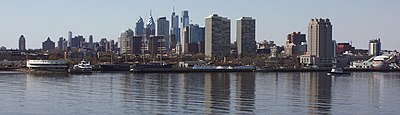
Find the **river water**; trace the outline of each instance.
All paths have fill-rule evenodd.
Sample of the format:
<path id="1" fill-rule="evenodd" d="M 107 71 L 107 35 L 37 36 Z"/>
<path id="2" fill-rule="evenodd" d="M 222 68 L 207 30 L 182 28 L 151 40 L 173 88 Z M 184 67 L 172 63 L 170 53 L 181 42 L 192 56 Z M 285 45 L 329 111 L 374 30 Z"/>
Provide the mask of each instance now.
<path id="1" fill-rule="evenodd" d="M 0 75 L 0 114 L 63 114 L 67 115 L 76 114 L 103 114 L 107 115 L 126 114 L 239 114 L 338 114 L 342 115 L 351 114 L 400 114 L 400 73 L 361 72 L 342 76 L 327 76 L 326 73 L 316 72 L 294 73 L 181 73 L 159 74 L 155 73 L 147 74 L 115 73 L 94 73 L 90 75 L 33 75 L 16 72 L 2 71 Z"/>

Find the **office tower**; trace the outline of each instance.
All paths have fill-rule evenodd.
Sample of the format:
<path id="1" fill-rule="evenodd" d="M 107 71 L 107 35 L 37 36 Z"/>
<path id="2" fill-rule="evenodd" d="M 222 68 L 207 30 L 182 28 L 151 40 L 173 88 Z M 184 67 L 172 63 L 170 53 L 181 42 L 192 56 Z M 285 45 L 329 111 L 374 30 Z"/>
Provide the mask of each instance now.
<path id="1" fill-rule="evenodd" d="M 316 65 L 323 66 L 329 66 L 332 64 L 332 60 L 334 57 L 334 50 L 332 46 L 333 45 L 332 40 L 332 27 L 331 23 L 329 19 L 325 19 L 319 18 L 321 19 L 311 19 L 308 26 L 307 49 L 308 54 L 316 56 L 318 63 L 317 61 Z"/>
<path id="2" fill-rule="evenodd" d="M 197 24 L 196 24 L 192 26 L 189 27 L 191 27 L 193 31 L 191 31 L 191 39 L 188 41 L 190 42 L 189 47 L 189 53 L 196 54 L 200 53 L 203 54 L 204 54 L 204 49 L 205 45 L 204 47 L 205 39 L 205 27 L 201 27 Z"/>
<path id="3" fill-rule="evenodd" d="M 183 10 L 185 11 L 182 11 L 182 16 L 181 21 L 182 25 L 181 23 L 182 27 L 183 28 L 189 26 L 189 20 L 190 22 L 189 17 L 189 12 L 187 10 Z"/>
<path id="4" fill-rule="evenodd" d="M 134 34 L 134 32 L 130 29 L 127 30 L 121 33 L 121 35 L 120 35 L 118 40 L 119 44 L 120 52 L 122 54 L 132 54 L 132 44 L 133 46 L 132 42 Z"/>
<path id="5" fill-rule="evenodd" d="M 163 39 L 163 36 L 150 36 L 148 40 L 148 50 L 151 55 L 156 56 L 160 54 L 164 54 L 166 53 L 166 49 L 164 45 L 163 47 L 162 44 L 165 44 L 162 42 L 165 42 L 161 39 Z"/>
<path id="6" fill-rule="evenodd" d="M 57 43 L 58 45 L 58 50 L 59 50 L 63 51 L 67 49 L 67 43 L 68 43 L 65 38 L 61 37 L 60 37 Z"/>
<path id="7" fill-rule="evenodd" d="M 93 35 L 89 35 L 89 48 L 92 49 L 93 49 Z"/>
<path id="8" fill-rule="evenodd" d="M 198 24 L 190 24 L 189 27 L 189 31 L 190 29 L 189 34 L 190 34 L 189 37 L 190 35 L 188 42 L 190 43 L 188 44 L 200 42 L 204 41 L 204 33 L 205 29 L 204 27 L 200 27 Z"/>
<path id="9" fill-rule="evenodd" d="M 306 46 L 305 41 L 306 43 L 306 35 L 301 33 L 302 32 L 293 32 L 289 34 L 288 33 L 287 38 L 285 43 L 285 47 L 284 51 L 286 55 L 291 56 L 299 56 L 304 54 L 305 51 L 306 53 Z"/>
<path id="10" fill-rule="evenodd" d="M 148 48 L 148 39 L 151 37 L 149 36 L 154 36 L 156 31 L 155 30 L 155 23 L 153 18 L 151 14 L 151 13 L 150 11 L 150 16 L 148 22 L 147 21 L 146 26 L 144 32 L 143 46 L 146 48 Z"/>
<path id="11" fill-rule="evenodd" d="M 119 46 L 116 46 L 114 40 L 110 40 L 107 44 L 106 47 L 106 51 L 109 51 L 110 52 L 115 50 L 117 48 L 114 48 Z M 133 34 L 132 33 L 132 35 L 133 35 Z"/>
<path id="12" fill-rule="evenodd" d="M 99 43 L 99 47 L 96 49 L 99 51 L 106 51 L 106 48 L 108 44 L 108 40 L 106 38 L 102 38 Z"/>
<path id="13" fill-rule="evenodd" d="M 49 36 L 46 41 L 42 42 L 42 49 L 43 51 L 54 50 L 55 48 L 55 42 L 51 41 Z"/>
<path id="14" fill-rule="evenodd" d="M 213 59 L 220 60 L 230 55 L 230 29 L 231 31 L 230 24 L 230 19 L 229 19 L 225 17 L 218 16 L 217 14 L 213 14 L 208 17 L 206 17 L 205 22 L 205 55 Z"/>
<path id="15" fill-rule="evenodd" d="M 174 9 L 171 16 L 171 36 L 174 36 L 173 39 L 174 37 L 177 41 L 177 43 L 180 43 L 180 35 L 179 20 L 179 16 L 175 14 L 175 9 Z M 173 44 L 171 45 L 175 45 L 177 44 Z"/>
<path id="16" fill-rule="evenodd" d="M 133 36 L 131 43 L 132 41 L 131 45 L 132 43 L 132 54 L 137 55 L 142 54 L 142 48 L 141 50 L 142 46 L 142 42 L 143 38 L 142 36 Z"/>
<path id="17" fill-rule="evenodd" d="M 138 36 L 143 36 L 144 32 L 144 22 L 142 18 L 143 17 L 139 17 L 136 22 L 135 31 L 135 35 Z"/>
<path id="18" fill-rule="evenodd" d="M 236 39 L 237 43 L 237 49 L 238 57 L 240 58 L 244 56 L 255 56 L 256 52 L 256 45 L 255 34 L 256 20 L 251 17 L 242 17 L 236 21 L 237 25 Z"/>
<path id="19" fill-rule="evenodd" d="M 20 51 L 26 50 L 26 41 L 24 35 L 21 35 L 19 39 L 19 50 L 22 50 Z"/>
<path id="20" fill-rule="evenodd" d="M 202 44 L 204 44 L 204 31 L 205 31 L 204 27 L 201 27 L 197 24 L 190 24 L 190 25 L 184 28 L 182 28 L 182 32 L 181 41 L 182 41 L 181 46 L 181 54 L 185 54 L 189 53 L 191 54 L 204 53 L 202 52 L 204 48 L 203 46 L 202 48 Z"/>
<path id="21" fill-rule="evenodd" d="M 70 47 L 73 48 L 82 48 L 83 44 L 85 41 L 84 37 L 80 35 L 76 36 L 75 37 L 71 39 L 72 40 L 68 42 L 70 42 Z"/>
<path id="22" fill-rule="evenodd" d="M 69 41 L 68 47 L 71 47 L 71 41 L 73 34 L 72 36 L 72 31 L 69 31 L 68 34 L 68 43 Z"/>
<path id="23" fill-rule="evenodd" d="M 156 30 L 155 32 L 155 26 L 156 26 L 153 18 L 150 12 L 150 16 L 148 21 L 146 25 L 145 31 L 146 35 L 146 37 L 149 37 L 151 35 L 155 35 Z"/>
<path id="24" fill-rule="evenodd" d="M 180 47 L 179 52 L 180 50 L 179 54 L 187 54 L 188 52 L 188 48 L 190 33 L 189 35 L 190 31 L 189 26 L 181 28 L 181 43 L 179 43 Z"/>
<path id="25" fill-rule="evenodd" d="M 371 56 L 379 56 L 381 53 L 381 45 L 380 38 L 376 39 L 374 39 L 369 41 L 369 53 L 367 53 Z"/>
<path id="26" fill-rule="evenodd" d="M 155 35 L 159 36 L 163 36 L 163 40 L 162 38 L 163 42 L 164 40 L 163 44 L 164 42 L 163 47 L 164 45 L 167 49 L 168 51 L 170 48 L 169 33 L 169 21 L 165 18 L 167 17 L 161 17 L 157 19 L 157 24 L 156 26 L 157 30 L 157 34 Z"/>

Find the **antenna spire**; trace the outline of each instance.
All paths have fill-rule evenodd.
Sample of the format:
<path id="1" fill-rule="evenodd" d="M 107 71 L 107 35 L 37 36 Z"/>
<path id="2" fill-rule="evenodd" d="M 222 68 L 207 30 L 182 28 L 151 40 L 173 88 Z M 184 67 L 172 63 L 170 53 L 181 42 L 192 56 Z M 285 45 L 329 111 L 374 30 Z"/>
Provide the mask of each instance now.
<path id="1" fill-rule="evenodd" d="M 150 8 L 150 16 L 152 16 L 152 12 Z"/>

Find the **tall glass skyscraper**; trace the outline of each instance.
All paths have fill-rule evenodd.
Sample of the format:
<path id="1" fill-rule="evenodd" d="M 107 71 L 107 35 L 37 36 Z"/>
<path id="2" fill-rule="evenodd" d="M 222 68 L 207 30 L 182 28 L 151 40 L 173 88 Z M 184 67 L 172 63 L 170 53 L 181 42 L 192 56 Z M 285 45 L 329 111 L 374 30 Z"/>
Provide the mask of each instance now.
<path id="1" fill-rule="evenodd" d="M 138 36 L 143 36 L 144 32 L 144 22 L 142 18 L 143 17 L 139 17 L 136 22 L 135 29 L 135 35 Z"/>
<path id="2" fill-rule="evenodd" d="M 154 35 L 155 35 L 155 22 L 150 12 L 150 16 L 146 25 L 146 34 L 147 36 Z"/>
<path id="3" fill-rule="evenodd" d="M 24 35 L 21 35 L 19 39 L 19 50 L 24 51 L 22 50 L 26 50 L 26 43 Z"/>
<path id="4" fill-rule="evenodd" d="M 176 15 L 174 9 L 171 16 L 171 35 L 175 36 L 175 38 L 178 44 L 179 42 L 180 44 L 180 35 L 179 20 L 179 15 Z"/>
<path id="5" fill-rule="evenodd" d="M 189 17 L 189 12 L 187 10 L 183 10 L 185 11 L 182 11 L 182 19 L 181 17 L 182 28 L 189 26 L 189 20 L 190 22 Z"/>
<path id="6" fill-rule="evenodd" d="M 157 36 L 163 36 L 164 45 L 167 49 L 167 50 L 171 48 L 168 46 L 170 46 L 169 42 L 170 44 L 169 35 L 169 21 L 165 18 L 167 17 L 161 17 L 157 19 Z"/>
<path id="7" fill-rule="evenodd" d="M 67 46 L 71 47 L 72 43 L 71 44 L 72 36 L 72 31 L 69 31 L 68 34 L 68 43 L 69 45 Z"/>

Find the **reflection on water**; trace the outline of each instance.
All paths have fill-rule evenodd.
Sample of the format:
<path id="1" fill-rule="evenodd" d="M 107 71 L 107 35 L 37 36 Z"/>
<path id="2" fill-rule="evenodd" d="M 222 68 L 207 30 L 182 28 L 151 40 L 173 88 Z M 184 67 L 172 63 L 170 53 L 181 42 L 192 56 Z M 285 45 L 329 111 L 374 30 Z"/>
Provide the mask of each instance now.
<path id="1" fill-rule="evenodd" d="M 308 107 L 310 111 L 308 112 L 311 114 L 319 114 L 324 113 L 322 114 L 330 113 L 331 105 L 331 83 L 332 79 L 331 77 L 326 75 L 326 73 L 308 73 L 310 74 L 306 76 L 307 82 L 307 95 L 309 98 L 307 99 L 309 103 Z"/>
<path id="2" fill-rule="evenodd" d="M 61 113 L 68 114 L 174 114 L 178 113 L 183 114 L 394 114 L 400 111 L 396 108 L 400 102 L 400 73 L 354 73 L 349 76 L 328 76 L 324 73 L 251 73 L 196 73 L 174 74 L 140 74 L 118 73 L 94 73 L 90 75 L 29 75 L 21 73 L 5 72 L 0 72 L 0 114 L 57 114 Z"/>

